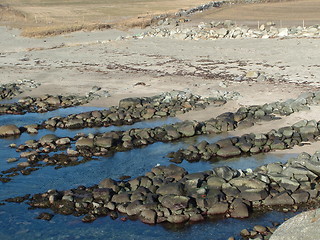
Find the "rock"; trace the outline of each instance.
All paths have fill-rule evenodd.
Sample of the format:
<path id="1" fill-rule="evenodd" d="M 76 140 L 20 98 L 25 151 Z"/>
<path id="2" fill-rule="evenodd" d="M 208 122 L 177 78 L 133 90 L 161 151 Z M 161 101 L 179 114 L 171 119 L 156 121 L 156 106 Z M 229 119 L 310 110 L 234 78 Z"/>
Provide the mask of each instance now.
<path id="1" fill-rule="evenodd" d="M 246 189 L 243 191 L 241 191 L 240 197 L 241 197 L 246 200 L 251 201 L 257 201 L 265 199 L 268 195 L 268 192 L 264 189 Z"/>
<path id="2" fill-rule="evenodd" d="M 288 28 L 279 28 L 278 31 L 279 31 L 278 36 L 280 37 L 284 37 L 288 36 Z"/>
<path id="3" fill-rule="evenodd" d="M 184 195 L 184 188 L 182 184 L 180 183 L 169 183 L 167 184 L 162 186 L 157 189 L 156 193 L 162 195 L 167 195 L 171 194 L 176 195 Z"/>
<path id="4" fill-rule="evenodd" d="M 8 158 L 7 161 L 9 163 L 15 162 L 19 160 L 16 158 Z"/>
<path id="5" fill-rule="evenodd" d="M 237 156 L 241 154 L 241 150 L 237 147 L 233 146 L 227 146 L 229 147 L 220 148 L 217 152 L 217 154 L 218 156 L 227 158 Z"/>
<path id="6" fill-rule="evenodd" d="M 259 75 L 259 73 L 255 71 L 250 71 L 246 73 L 246 78 L 257 78 Z"/>
<path id="7" fill-rule="evenodd" d="M 166 195 L 163 197 L 159 198 L 159 202 L 165 207 L 173 211 L 180 210 L 178 209 L 183 209 L 187 208 L 189 203 L 190 199 L 189 197 L 181 196 L 170 195 Z"/>
<path id="8" fill-rule="evenodd" d="M 43 144 L 42 145 L 54 142 L 59 138 L 55 135 L 53 134 L 47 134 L 40 138 L 39 143 Z"/>
<path id="9" fill-rule="evenodd" d="M 59 97 L 54 97 L 52 96 L 47 99 L 46 100 L 47 103 L 51 105 L 60 105 L 61 103 L 61 99 L 60 101 Z"/>
<path id="10" fill-rule="evenodd" d="M 117 182 L 110 178 L 105 178 L 107 179 L 103 179 L 99 184 L 98 187 L 101 188 L 109 188 L 116 192 L 120 191 L 119 190 L 119 185 L 118 187 Z"/>
<path id="11" fill-rule="evenodd" d="M 40 213 L 38 217 L 37 218 L 37 219 L 41 219 L 44 220 L 49 221 L 53 218 L 53 214 L 48 213 L 44 212 L 42 213 Z"/>
<path id="12" fill-rule="evenodd" d="M 99 137 L 95 138 L 95 142 L 94 140 L 96 146 L 104 148 L 109 148 L 113 146 L 114 140 L 113 138 L 109 137 Z"/>
<path id="13" fill-rule="evenodd" d="M 139 218 L 143 223 L 151 224 L 155 224 L 157 219 L 157 215 L 155 211 L 153 210 L 145 210 L 141 212 Z"/>
<path id="14" fill-rule="evenodd" d="M 180 214 L 178 215 L 172 215 L 168 216 L 167 221 L 171 223 L 175 223 L 177 224 L 185 222 L 189 220 L 189 216 Z"/>
<path id="15" fill-rule="evenodd" d="M 109 188 L 98 188 L 93 191 L 93 195 L 94 199 L 98 200 L 102 200 L 107 202 L 111 200 L 111 198 L 114 194 L 113 190 L 112 190 Z M 102 186 L 103 186 L 103 184 L 99 185 Z"/>
<path id="16" fill-rule="evenodd" d="M 94 146 L 94 140 L 89 138 L 79 138 L 81 139 L 77 140 L 76 144 L 75 144 L 77 148 L 93 148 Z"/>
<path id="17" fill-rule="evenodd" d="M 195 134 L 195 127 L 193 122 L 190 122 L 186 121 L 178 125 L 177 131 L 181 133 L 183 135 L 188 137 L 196 135 Z"/>
<path id="18" fill-rule="evenodd" d="M 219 203 L 214 204 L 213 206 L 208 209 L 207 214 L 210 215 L 224 214 L 228 211 L 229 207 L 228 203 L 219 202 Z"/>
<path id="19" fill-rule="evenodd" d="M 313 210 L 301 213 L 293 217 L 286 221 L 277 228 L 269 240 L 298 240 L 302 239 L 315 240 L 319 240 L 320 230 L 319 226 L 320 220 L 320 210 L 318 209 Z"/>
<path id="20" fill-rule="evenodd" d="M 235 175 L 235 171 L 229 167 L 225 166 L 221 166 L 223 167 L 218 167 L 214 169 L 214 172 L 217 176 L 222 178 L 227 181 L 231 180 L 234 176 Z"/>
<path id="21" fill-rule="evenodd" d="M 20 135 L 21 133 L 21 132 L 17 126 L 13 125 L 2 125 L 4 126 L 0 126 L 0 137 L 4 137 L 11 136 Z"/>
<path id="22" fill-rule="evenodd" d="M 119 108 L 129 109 L 130 107 L 134 107 L 140 104 L 141 104 L 141 99 L 139 98 L 124 98 L 126 99 L 121 99 L 119 103 Z"/>
<path id="23" fill-rule="evenodd" d="M 287 192 L 282 192 L 272 197 L 270 196 L 266 198 L 263 202 L 264 204 L 268 206 L 277 205 L 293 205 L 294 203 L 294 201 Z"/>
<path id="24" fill-rule="evenodd" d="M 61 138 L 57 140 L 56 139 L 56 144 L 59 145 L 65 145 L 70 143 L 72 141 L 70 139 L 66 137 L 67 138 Z"/>
<path id="25" fill-rule="evenodd" d="M 244 218 L 249 217 L 249 213 L 248 206 L 244 203 L 240 200 L 242 199 L 237 199 L 233 201 L 230 207 L 230 213 L 231 217 L 236 218 Z"/>
<path id="26" fill-rule="evenodd" d="M 77 119 L 71 119 L 66 122 L 65 125 L 66 128 L 73 129 L 82 128 L 84 124 L 84 121 L 81 119 L 75 118 Z"/>
<path id="27" fill-rule="evenodd" d="M 247 188 L 252 189 L 264 189 L 268 187 L 267 184 L 259 180 L 254 178 L 244 177 L 237 177 L 239 178 L 234 178 L 229 181 L 230 184 L 240 189 L 241 187 L 247 189 Z"/>

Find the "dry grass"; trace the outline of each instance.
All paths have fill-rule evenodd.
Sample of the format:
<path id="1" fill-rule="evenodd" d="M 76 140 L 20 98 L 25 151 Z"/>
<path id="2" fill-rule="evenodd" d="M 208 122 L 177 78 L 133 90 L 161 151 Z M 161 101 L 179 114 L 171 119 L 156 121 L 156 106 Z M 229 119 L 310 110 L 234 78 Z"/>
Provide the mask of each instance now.
<path id="1" fill-rule="evenodd" d="M 74 31 L 105 28 L 107 24 L 124 29 L 135 27 L 145 27 L 149 25 L 153 16 L 157 14 L 177 11 L 182 8 L 186 9 L 206 2 L 208 0 L 115 0 L 26 0 L 2 0 L 3 4 L 10 6 L 11 11 L 0 11 L 0 25 L 4 25 L 22 29 L 24 36 L 38 36 L 36 37 L 66 33 Z M 23 17 L 16 17 L 13 11 L 21 13 Z"/>
<path id="2" fill-rule="evenodd" d="M 2 0 L 2 6 L 0 3 L 0 25 L 5 25 L 11 27 L 22 29 L 22 35 L 29 37 L 42 37 L 68 33 L 82 30 L 89 31 L 113 27 L 123 29 L 128 29 L 137 27 L 144 28 L 151 24 L 153 16 L 165 13 L 169 14 L 177 11 L 180 9 L 187 9 L 207 2 L 210 0 L 111 0 L 6 0 Z M 245 4 L 227 5 L 218 9 L 214 9 L 192 16 L 193 19 L 198 19 L 206 21 L 211 20 L 222 20 L 229 19 L 239 21 L 246 21 L 269 20 L 273 21 L 290 19 L 309 20 L 320 22 L 320 0 L 265 0 L 266 3 L 254 4 Z"/>
<path id="3" fill-rule="evenodd" d="M 233 20 L 239 23 L 243 22 L 248 25 L 255 22 L 260 21 L 273 21 L 279 24 L 290 26 L 299 24 L 300 26 L 304 20 L 307 25 L 320 24 L 320 0 L 289 0 L 283 1 L 267 0 L 267 3 L 251 4 L 227 5 L 218 9 L 214 9 L 206 11 L 193 17 L 200 19 L 204 21 L 213 20 L 223 20 L 228 19 Z"/>
<path id="4" fill-rule="evenodd" d="M 64 25 L 60 25 L 36 27 L 32 27 L 24 28 L 21 35 L 25 37 L 32 37 L 39 38 L 48 36 L 52 36 L 71 33 L 71 32 L 82 31 L 83 31 L 103 30 L 108 29 L 112 27 L 108 24 L 102 24 L 96 23 L 98 24 L 84 24 Z"/>

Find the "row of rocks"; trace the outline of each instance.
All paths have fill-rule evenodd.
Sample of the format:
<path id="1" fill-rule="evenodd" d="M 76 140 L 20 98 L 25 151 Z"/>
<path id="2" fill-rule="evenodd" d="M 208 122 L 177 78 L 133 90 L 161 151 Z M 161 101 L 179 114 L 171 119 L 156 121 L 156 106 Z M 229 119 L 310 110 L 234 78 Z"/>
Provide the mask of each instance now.
<path id="1" fill-rule="evenodd" d="M 86 112 L 78 114 L 73 114 L 66 117 L 54 117 L 49 119 L 41 124 L 41 127 L 48 128 L 77 128 L 110 126 L 111 125 L 126 125 L 145 120 L 173 116 L 193 110 L 202 109 L 206 108 L 210 104 L 219 106 L 224 104 L 226 100 L 222 98 L 204 98 L 194 94 L 181 91 L 172 91 L 151 97 L 133 98 L 126 98 L 119 101 L 119 106 L 113 106 L 106 110 Z"/>
<path id="2" fill-rule="evenodd" d="M 68 96 L 56 95 L 57 96 L 47 94 L 43 96 L 37 97 L 25 97 L 17 101 L 19 102 L 0 104 L 0 114 L 24 114 L 28 112 L 34 112 L 41 113 L 55 110 L 59 108 L 64 108 L 81 105 L 89 102 L 98 96 L 91 91 L 87 96 L 74 96 L 72 95 Z"/>
<path id="3" fill-rule="evenodd" d="M 13 146 L 18 151 L 22 151 L 20 158 L 27 158 L 27 162 L 21 162 L 16 166 L 2 172 L 1 178 L 3 182 L 10 181 L 10 177 L 14 176 L 20 173 L 24 174 L 29 174 L 33 171 L 38 169 L 40 162 L 44 162 L 46 165 L 67 166 L 79 164 L 89 160 L 94 156 L 111 156 L 114 152 L 121 151 L 126 151 L 133 148 L 142 147 L 155 142 L 167 142 L 202 134 L 219 133 L 233 130 L 237 128 L 243 128 L 252 126 L 257 121 L 262 119 L 267 120 L 273 119 L 271 113 L 275 113 L 288 115 L 295 111 L 308 109 L 307 105 L 316 102 L 319 95 L 318 93 L 306 93 L 299 96 L 297 99 L 267 104 L 260 106 L 241 107 L 237 112 L 233 113 L 228 112 L 207 121 L 202 122 L 192 121 L 194 122 L 187 121 L 154 128 L 136 129 L 132 129 L 125 131 L 108 132 L 101 134 L 88 134 L 90 135 L 78 134 L 73 138 L 65 137 L 59 138 L 52 134 L 46 135 L 37 141 L 31 140 L 19 146 Z M 28 132 L 32 132 L 37 126 L 30 125 L 26 127 Z M 50 152 L 61 151 L 67 149 L 66 153 L 62 153 L 53 155 L 49 155 Z M 75 142 L 76 150 L 70 148 Z M 14 162 L 18 159 L 9 159 L 8 162 Z M 4 136 L 4 133 L 0 131 L 0 136 Z M 7 127 L 3 126 L 0 130 Z M 9 127 L 14 129 L 14 126 Z"/>
<path id="4" fill-rule="evenodd" d="M 320 122 L 313 120 L 309 121 L 305 120 L 301 120 L 291 126 L 283 127 L 277 130 L 272 130 L 265 134 L 246 134 L 239 137 L 233 137 L 222 139 L 214 143 L 209 144 L 208 142 L 204 140 L 196 145 L 192 145 L 185 149 L 181 149 L 176 152 L 172 152 L 167 155 L 171 158 L 171 162 L 180 163 L 185 159 L 190 162 L 205 160 L 213 160 L 217 158 L 230 158 L 242 155 L 249 155 L 264 152 L 268 152 L 272 150 L 281 150 L 291 148 L 296 145 L 298 145 L 305 141 L 315 141 L 320 135 Z"/>
<path id="5" fill-rule="evenodd" d="M 36 88 L 41 84 L 35 83 L 35 81 L 27 79 L 22 79 L 24 80 L 20 80 L 16 83 L 2 84 L 0 86 L 0 100 L 13 98 L 14 97 L 20 94 L 26 90 L 26 89 L 35 88 Z"/>
<path id="6" fill-rule="evenodd" d="M 141 34 L 127 37 L 128 38 L 135 38 L 156 37 L 169 38 L 181 40 L 211 40 L 223 38 L 233 39 L 254 38 L 260 38 L 264 39 L 271 38 L 320 38 L 320 26 L 316 25 L 308 27 L 300 27 L 302 26 L 288 28 L 282 27 L 279 28 L 274 26 L 274 23 L 270 22 L 263 24 L 259 25 L 259 29 L 250 28 L 247 26 L 237 26 L 234 22 L 228 21 L 226 22 L 220 22 L 202 23 L 195 27 L 186 28 L 173 26 L 175 27 L 154 27 L 150 30 Z"/>
<path id="7" fill-rule="evenodd" d="M 303 153 L 284 164 L 278 163 L 272 163 L 259 167 L 254 170 L 235 170 L 228 167 L 219 167 L 212 170 L 190 174 L 184 169 L 172 164 L 168 166 L 157 166 L 143 176 L 128 180 L 115 181 L 109 178 L 104 179 L 97 185 L 90 187 L 81 186 L 77 188 L 64 191 L 53 190 L 43 193 L 33 195 L 27 203 L 34 208 L 51 208 L 55 214 L 73 214 L 77 216 L 85 215 L 82 220 L 86 222 L 94 221 L 97 217 L 109 215 L 115 217 L 118 213 L 137 218 L 145 223 L 154 224 L 163 222 L 178 223 L 201 221 L 207 216 L 214 215 L 219 215 L 236 218 L 247 218 L 252 211 L 273 207 L 287 205 L 286 209 L 296 209 L 299 204 L 305 203 L 317 198 L 319 194 L 320 186 L 318 180 L 320 173 L 320 153 L 316 152 L 313 156 Z"/>

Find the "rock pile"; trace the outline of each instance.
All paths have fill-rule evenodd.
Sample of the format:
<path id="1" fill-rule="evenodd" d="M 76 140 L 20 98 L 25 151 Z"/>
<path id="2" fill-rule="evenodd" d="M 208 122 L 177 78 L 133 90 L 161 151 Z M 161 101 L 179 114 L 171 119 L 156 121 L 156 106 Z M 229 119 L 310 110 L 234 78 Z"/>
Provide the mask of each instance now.
<path id="1" fill-rule="evenodd" d="M 268 207 L 283 206 L 283 205 L 292 206 L 307 202 L 318 197 L 320 186 L 317 179 L 320 175 L 320 153 L 318 152 L 311 156 L 305 153 L 301 154 L 296 158 L 290 159 L 286 164 L 272 163 L 261 166 L 254 170 L 235 170 L 228 167 L 219 167 L 212 170 L 190 174 L 184 169 L 175 165 L 155 167 L 144 175 L 127 181 L 118 181 L 108 178 L 103 180 L 97 185 L 90 187 L 81 186 L 77 188 L 64 191 L 50 190 L 45 193 L 33 195 L 28 204 L 33 207 L 40 208 L 51 208 L 55 213 L 64 214 L 85 215 L 82 220 L 86 222 L 94 221 L 97 217 L 109 215 L 115 217 L 119 213 L 134 216 L 145 223 L 154 224 L 163 222 L 178 223 L 200 221 L 204 220 L 205 216 L 216 215 L 237 218 L 245 218 L 249 216 L 250 212 Z"/>
<path id="2" fill-rule="evenodd" d="M 203 141 L 196 145 L 192 145 L 185 149 L 180 149 L 179 151 L 170 153 L 168 157 L 172 158 L 171 162 L 180 163 L 185 159 L 190 162 L 204 160 L 212 160 L 216 158 L 229 158 L 241 155 L 249 155 L 264 152 L 268 152 L 272 150 L 281 150 L 291 148 L 296 145 L 298 145 L 305 141 L 316 141 L 320 135 L 320 122 L 313 120 L 310 121 L 302 120 L 289 127 L 283 127 L 277 130 L 272 130 L 265 134 L 246 134 L 240 137 L 234 137 L 223 139 L 211 144 L 206 141 Z"/>
<path id="3" fill-rule="evenodd" d="M 204 98 L 200 96 L 185 92 L 179 91 L 173 91 L 151 97 L 135 98 L 127 98 L 120 100 L 119 105 L 112 107 L 107 110 L 86 112 L 79 114 L 70 115 L 64 118 L 58 117 L 50 118 L 42 124 L 42 127 L 47 128 L 67 128 L 71 129 L 74 128 L 97 127 L 116 125 L 128 125 L 137 122 L 150 119 L 166 117 L 170 116 L 173 117 L 180 113 L 184 113 L 196 109 L 204 109 L 210 104 L 214 104 L 219 106 L 225 103 L 225 100 L 220 98 Z"/>
<path id="4" fill-rule="evenodd" d="M 271 38 L 320 38 L 320 26 L 316 25 L 308 27 L 300 27 L 302 26 L 286 28 L 283 27 L 279 28 L 273 25 L 275 24 L 271 22 L 261 25 L 258 29 L 250 28 L 246 26 L 237 26 L 234 22 L 228 21 L 220 22 L 202 23 L 195 27 L 186 28 L 173 26 L 175 27 L 154 27 L 150 30 L 137 36 L 136 34 L 133 38 L 158 37 L 175 39 L 182 40 L 212 40 L 225 38 L 232 39 L 255 38 L 260 38 L 264 39 Z"/>
<path id="5" fill-rule="evenodd" d="M 36 112 L 41 113 L 55 110 L 59 108 L 64 108 L 81 105 L 89 102 L 92 98 L 87 97 L 83 96 L 63 96 L 59 95 L 55 96 L 51 95 L 45 95 L 40 97 L 26 97 L 19 100 L 18 102 L 14 103 L 0 104 L 0 114 L 24 114 L 28 112 Z"/>
<path id="6" fill-rule="evenodd" d="M 32 88 L 36 88 L 41 84 L 36 83 L 32 80 L 25 79 L 23 80 L 19 80 L 18 83 L 2 84 L 0 86 L 0 100 L 5 99 L 9 99 L 18 95 L 22 93 L 26 89 Z"/>

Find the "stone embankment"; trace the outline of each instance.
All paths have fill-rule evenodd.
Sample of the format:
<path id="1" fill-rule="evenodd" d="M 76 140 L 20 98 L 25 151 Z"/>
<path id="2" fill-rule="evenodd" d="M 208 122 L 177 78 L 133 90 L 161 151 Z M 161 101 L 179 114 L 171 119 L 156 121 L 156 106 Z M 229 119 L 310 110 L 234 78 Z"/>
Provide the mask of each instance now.
<path id="1" fill-rule="evenodd" d="M 168 38 L 182 40 L 212 40 L 225 38 L 230 39 L 257 38 L 265 39 L 272 38 L 320 38 L 320 26 L 316 25 L 308 27 L 300 27 L 302 26 L 288 28 L 284 27 L 276 27 L 273 22 L 269 22 L 259 25 L 259 28 L 251 28 L 247 26 L 239 26 L 230 21 L 220 22 L 202 23 L 195 27 L 187 27 L 175 26 L 171 27 L 165 26 L 157 26 L 148 31 L 138 35 L 130 36 L 127 38 L 137 38 L 139 39 L 147 37 L 155 37 Z M 167 20 L 160 24 L 169 24 L 171 20 Z M 123 37 L 119 39 L 126 39 Z"/>
<path id="2" fill-rule="evenodd" d="M 84 215 L 82 222 L 90 222 L 99 217 L 109 215 L 116 218 L 119 213 L 140 219 L 143 223 L 154 224 L 163 222 L 178 223 L 203 221 L 206 216 L 218 215 L 235 218 L 247 218 L 253 211 L 285 205 L 287 209 L 296 209 L 300 204 L 310 202 L 318 197 L 320 188 L 318 180 L 320 173 L 320 153 L 316 152 L 313 156 L 303 153 L 283 164 L 279 163 L 272 163 L 261 166 L 254 170 L 236 170 L 229 167 L 219 167 L 212 170 L 190 174 L 184 169 L 172 164 L 168 166 L 157 166 L 143 176 L 128 180 L 117 181 L 109 178 L 103 180 L 97 185 L 90 187 L 79 186 L 78 188 L 63 191 L 53 190 L 43 193 L 33 195 L 27 203 L 34 208 L 51 208 L 54 213 L 80 216 Z"/>

